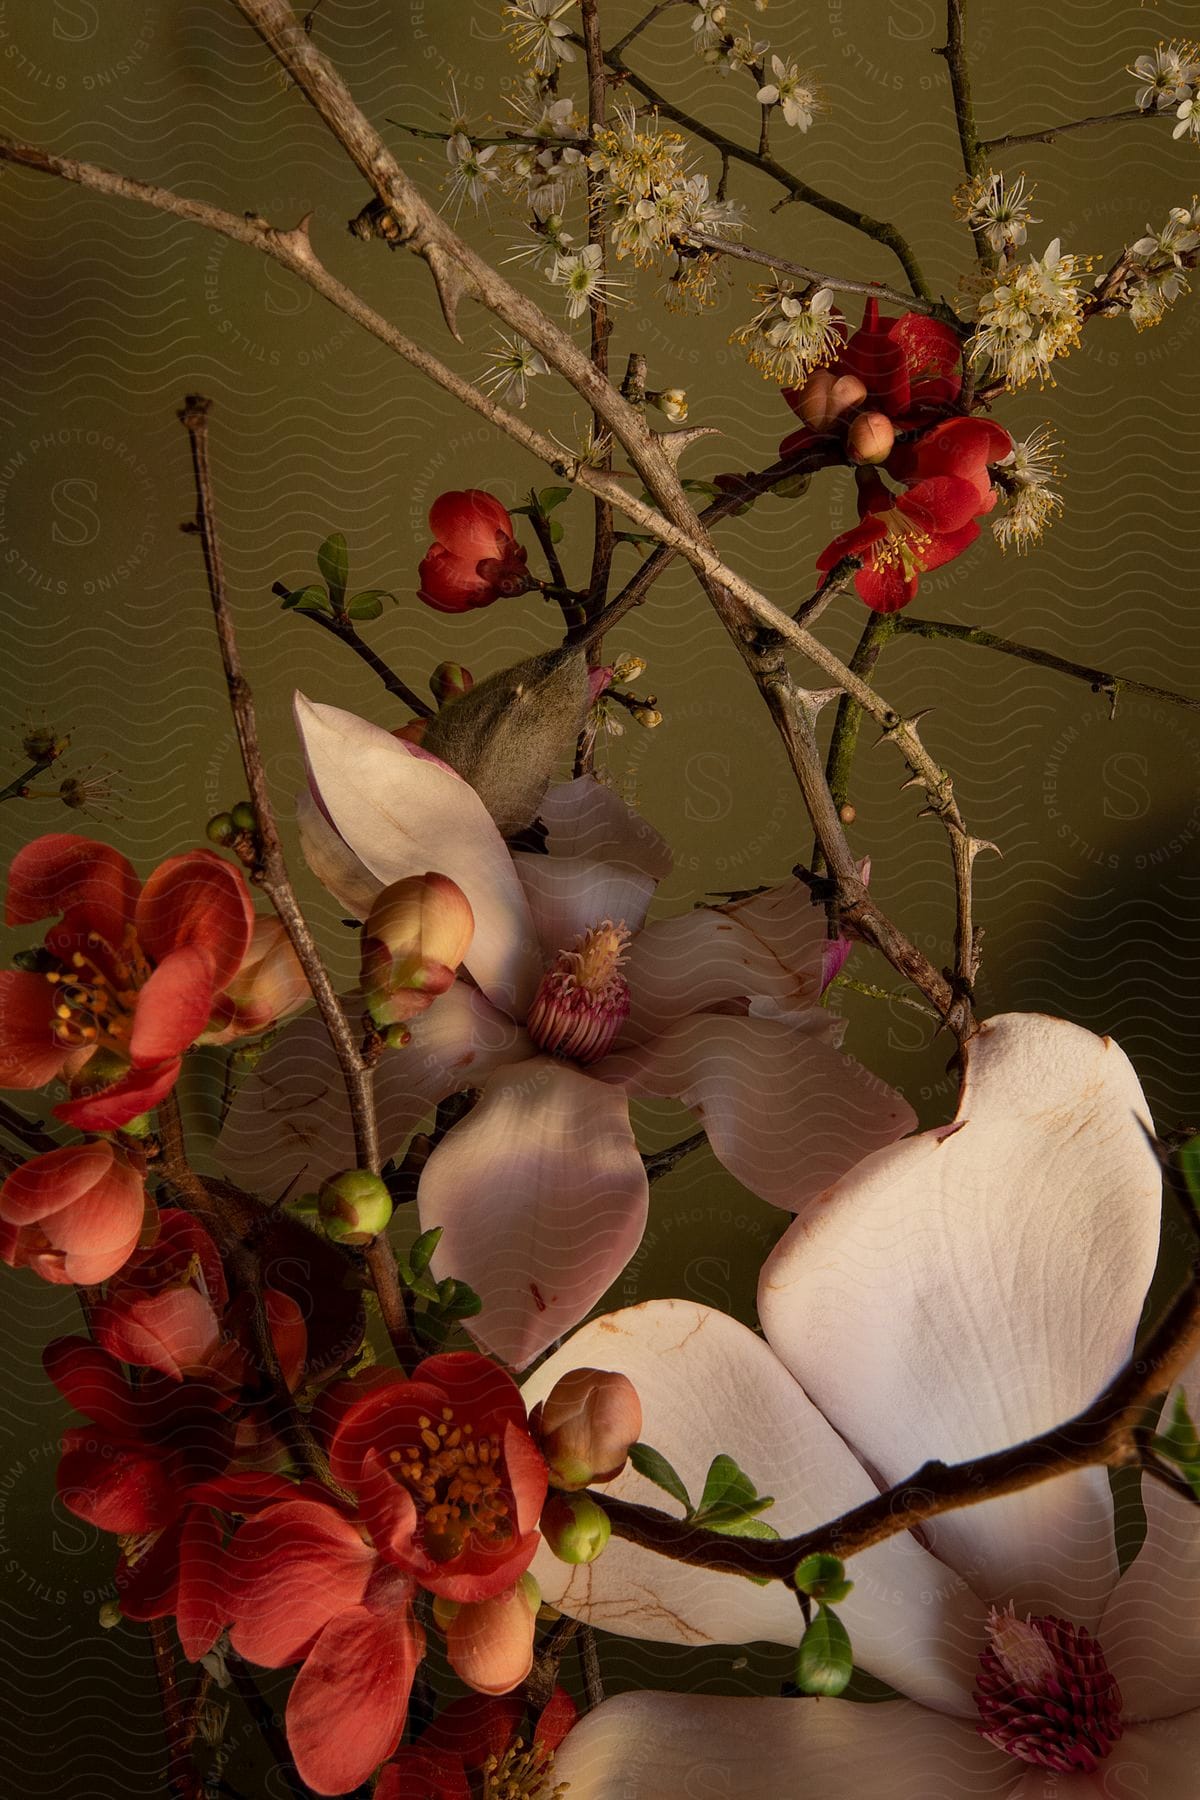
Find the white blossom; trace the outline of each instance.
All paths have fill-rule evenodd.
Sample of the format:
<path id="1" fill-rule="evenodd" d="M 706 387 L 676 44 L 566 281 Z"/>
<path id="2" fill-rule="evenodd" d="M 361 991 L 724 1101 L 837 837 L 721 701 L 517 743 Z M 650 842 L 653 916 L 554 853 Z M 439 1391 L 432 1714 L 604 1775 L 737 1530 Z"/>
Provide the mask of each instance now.
<path id="1" fill-rule="evenodd" d="M 802 76 L 797 65 L 772 54 L 771 59 L 771 70 L 775 80 L 759 88 L 757 98 L 760 104 L 767 106 L 779 105 L 789 126 L 805 131 L 811 126 L 819 101 L 815 87 L 807 77 Z"/>
<path id="2" fill-rule="evenodd" d="M 1191 42 L 1173 40 L 1168 43 L 1160 43 L 1153 52 L 1140 56 L 1128 70 L 1137 80 L 1136 104 L 1143 111 L 1153 108 L 1162 111 L 1178 105 L 1200 81 L 1200 46 Z"/>
<path id="3" fill-rule="evenodd" d="M 570 41 L 571 26 L 562 18 L 573 6 L 575 0 L 508 0 L 503 9 L 505 27 L 512 35 L 516 52 L 525 61 L 531 62 L 536 74 L 547 75 L 553 73 L 560 63 L 575 61 L 576 50 Z"/>
<path id="4" fill-rule="evenodd" d="M 456 202 L 456 215 L 465 200 L 478 208 L 485 198 L 488 186 L 497 179 L 499 170 L 491 165 L 495 154 L 495 145 L 478 149 L 463 132 L 454 132 L 447 141 L 446 152 L 451 171 L 450 191 Z"/>
<path id="5" fill-rule="evenodd" d="M 840 319 L 833 312 L 833 294 L 827 287 L 797 296 L 790 282 L 776 283 L 753 290 L 761 308 L 749 324 L 732 333 L 731 341 L 744 344 L 748 360 L 767 378 L 789 386 L 799 385 L 813 369 L 835 359 L 843 341 Z"/>
<path id="6" fill-rule="evenodd" d="M 548 372 L 548 366 L 540 353 L 519 336 L 508 337 L 501 335 L 495 348 L 487 353 L 491 366 L 481 379 L 481 385 L 499 398 L 515 402 L 520 411 L 526 407 L 529 381 Z"/>
<path id="7" fill-rule="evenodd" d="M 971 361 L 992 364 L 1009 389 L 1016 389 L 1035 379 L 1048 381 L 1053 361 L 1069 353 L 1078 341 L 1083 318 L 1080 278 L 1090 266 L 1090 259 L 1062 253 L 1060 240 L 1054 239 L 1042 259 L 1034 259 L 1006 271 L 1004 280 L 982 297 L 978 310 L 978 327 L 970 345 Z"/>
<path id="8" fill-rule="evenodd" d="M 612 298 L 612 281 L 604 272 L 602 247 L 597 244 L 588 244 L 575 251 L 557 256 L 547 275 L 551 284 L 564 289 L 568 317 L 573 320 L 581 318 L 593 300 Z"/>
<path id="9" fill-rule="evenodd" d="M 1200 92 L 1194 92 L 1177 107 L 1178 122 L 1173 130 L 1172 137 L 1178 139 L 1188 134 L 1194 141 L 1200 142 Z"/>
<path id="10" fill-rule="evenodd" d="M 983 239 L 997 256 L 1026 242 L 1028 225 L 1037 223 L 1030 210 L 1034 190 L 1026 191 L 1026 177 L 1022 174 L 1010 183 L 1003 173 L 990 170 L 961 185 L 954 197 L 955 209 L 970 229 Z"/>
<path id="11" fill-rule="evenodd" d="M 1060 446 L 1047 426 L 1042 427 L 1023 441 L 1015 442 L 1011 454 L 997 467 L 996 484 L 1006 502 L 1005 512 L 991 524 L 993 534 L 1002 549 L 1013 547 L 1023 554 L 1038 540 L 1063 504 L 1061 495 L 1050 485 L 1061 473 L 1056 459 Z"/>

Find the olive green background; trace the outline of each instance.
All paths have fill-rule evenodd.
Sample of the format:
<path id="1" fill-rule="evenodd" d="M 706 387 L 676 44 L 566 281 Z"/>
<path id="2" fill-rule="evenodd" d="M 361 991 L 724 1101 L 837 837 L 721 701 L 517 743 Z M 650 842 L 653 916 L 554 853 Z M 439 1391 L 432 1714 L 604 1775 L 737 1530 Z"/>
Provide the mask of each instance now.
<path id="1" fill-rule="evenodd" d="M 480 485 L 517 504 L 539 468 L 280 271 L 199 229 L 22 172 L 3 173 L 0 561 L 5 639 L 3 779 L 20 771 L 22 731 L 45 720 L 73 738 L 67 772 L 113 770 L 121 817 L 82 822 L 45 796 L 3 808 L 4 856 L 41 830 L 80 828 L 118 844 L 143 867 L 202 838 L 204 820 L 242 795 L 196 542 L 177 529 L 193 507 L 187 443 L 174 414 L 186 391 L 209 393 L 220 520 L 244 654 L 259 702 L 270 775 L 285 814 L 301 777 L 288 711 L 293 687 L 391 724 L 404 716 L 344 649 L 270 597 L 272 580 L 307 581 L 321 535 L 345 531 L 357 585 L 393 588 L 400 601 L 367 635 L 418 688 L 445 656 L 483 673 L 554 641 L 557 615 L 534 594 L 458 620 L 432 614 L 414 596 L 429 504 L 445 488 Z M 879 684 L 896 706 L 935 708 L 924 735 L 953 772 L 969 824 L 1003 851 L 978 863 L 982 1010 L 1048 1009 L 1120 1039 L 1166 1127 L 1200 1113 L 1192 1016 L 1200 989 L 1200 716 L 1127 696 L 1115 714 L 1086 687 L 972 647 L 907 640 L 886 651 Z M 496 336 L 485 314 L 469 308 L 458 347 L 441 327 L 422 266 L 345 233 L 367 192 L 229 4 L 133 0 L 0 0 L 3 124 L 15 133 L 286 226 L 311 210 L 319 254 L 382 311 L 470 375 Z M 1160 329 L 1138 336 L 1126 320 L 1093 323 L 1054 387 L 1003 402 L 995 416 L 1019 435 L 1048 420 L 1064 440 L 1066 515 L 1029 557 L 1002 556 L 990 539 L 921 584 L 919 613 L 988 627 L 1125 675 L 1200 692 L 1196 597 L 1200 303 L 1183 300 Z M 0 1445 L 0 1584 L 12 1791 L 85 1797 L 162 1791 L 156 1702 L 142 1629 L 99 1630 L 112 1548 L 52 1501 L 57 1438 L 69 1415 L 40 1375 L 41 1344 L 78 1324 L 72 1295 L 12 1274 L 1 1284 L 8 1341 Z M 610 645 L 644 655 L 665 724 L 607 741 L 602 765 L 676 847 L 664 907 L 783 878 L 810 850 L 800 806 L 759 699 L 687 572 L 674 568 Z M 775 148 L 807 181 L 902 226 L 937 290 L 953 295 L 971 254 L 949 205 L 960 171 L 934 0 L 775 0 L 754 28 L 819 74 L 828 108 L 805 137 L 775 123 Z M 981 132 L 1019 131 L 1132 103 L 1127 63 L 1161 37 L 1200 27 L 1195 5 L 977 3 L 969 32 Z M 323 0 L 315 31 L 371 115 L 437 128 L 451 77 L 479 130 L 515 72 L 491 0 Z M 761 466 L 794 421 L 727 338 L 750 315 L 750 271 L 738 265 L 703 318 L 667 313 L 654 278 L 621 269 L 613 357 L 644 351 L 652 386 L 686 385 L 692 420 L 724 434 L 688 454 L 689 475 Z M 1039 184 L 1031 251 L 1054 238 L 1106 261 L 1200 186 L 1200 157 L 1161 120 L 1124 123 L 1009 154 Z M 783 1224 L 703 1153 L 655 1187 L 646 1244 L 614 1289 L 615 1304 L 680 1291 L 751 1317 L 756 1269 Z M 856 767 L 854 844 L 872 857 L 872 890 L 936 962 L 945 961 L 952 911 L 946 839 L 901 786 L 899 759 L 866 740 Z M 721 546 L 782 605 L 810 592 L 814 556 L 855 515 L 850 477 L 830 471 L 800 500 L 770 499 L 721 529 Z M 850 995 L 850 1046 L 934 1121 L 953 1110 L 946 1046 L 911 1009 Z M 774 186 L 736 165 L 729 190 L 752 206 L 757 244 L 819 267 L 900 283 L 896 262 L 865 239 L 796 204 L 771 214 Z M 675 98 L 745 142 L 758 128 L 750 85 L 708 72 L 690 52 L 690 7 L 667 12 L 629 54 Z M 606 1647 L 607 1669 L 623 1683 L 660 1673 L 723 1691 L 783 1673 L 777 1653 L 688 1655 Z M 528 417 L 571 443 L 586 424 L 581 406 L 549 379 L 535 387 Z M 340 976 L 351 969 L 335 906 L 301 872 L 297 878 Z M 387 128 L 398 153 L 432 194 L 445 175 L 440 146 Z M 502 256 L 522 228 L 501 199 L 467 229 L 476 245 Z M 269 1793 L 234 1710 L 227 1777 L 243 1793 Z M 576 499 L 562 510 L 568 572 L 586 573 L 590 506 Z M 866 616 L 852 596 L 824 617 L 821 634 L 848 655 Z M 670 1142 L 688 1123 L 666 1108 L 646 1120 L 646 1144 Z M 632 0 L 605 0 L 608 42 L 641 14 Z M 893 987 L 891 971 L 861 955 L 857 975 Z M 208 1104 L 203 1068 L 187 1085 L 194 1116 Z M 582 94 L 578 64 L 562 90 Z"/>

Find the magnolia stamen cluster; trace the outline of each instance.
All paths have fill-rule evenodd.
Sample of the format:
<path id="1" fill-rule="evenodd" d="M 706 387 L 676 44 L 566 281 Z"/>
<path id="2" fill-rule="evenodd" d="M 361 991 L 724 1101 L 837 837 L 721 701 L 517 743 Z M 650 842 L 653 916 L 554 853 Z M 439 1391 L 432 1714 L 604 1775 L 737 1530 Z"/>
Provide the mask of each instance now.
<path id="1" fill-rule="evenodd" d="M 800 386 L 815 368 L 834 362 L 843 344 L 841 320 L 833 311 L 833 293 L 827 287 L 797 291 L 790 281 L 776 279 L 775 283 L 755 288 L 754 295 L 761 307 L 749 324 L 733 332 L 730 341 L 744 345 L 748 361 L 766 378 L 787 386 Z"/>
<path id="2" fill-rule="evenodd" d="M 1004 270 L 1004 279 L 982 297 L 978 306 L 976 332 L 969 345 L 971 362 L 993 366 L 995 375 L 1012 391 L 1037 378 L 1043 385 L 1050 379 L 1053 362 L 1069 353 L 1078 342 L 1083 321 L 1082 276 L 1091 268 L 1091 259 L 1062 251 L 1059 239 L 1052 240 L 1043 257 Z"/>

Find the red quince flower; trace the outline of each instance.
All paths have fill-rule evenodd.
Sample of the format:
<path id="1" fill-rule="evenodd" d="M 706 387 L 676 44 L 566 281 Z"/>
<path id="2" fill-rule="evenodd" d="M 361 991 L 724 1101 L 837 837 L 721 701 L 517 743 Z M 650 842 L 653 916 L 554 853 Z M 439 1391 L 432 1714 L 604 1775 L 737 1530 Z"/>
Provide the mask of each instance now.
<path id="1" fill-rule="evenodd" d="M 156 1215 L 139 1172 L 122 1150 L 105 1140 L 61 1148 L 34 1158 L 20 1167 L 0 1187 L 0 1259 L 14 1267 L 28 1267 L 50 1283 L 92 1285 L 104 1281 L 127 1262 L 145 1232 L 154 1228 Z"/>
<path id="2" fill-rule="evenodd" d="M 851 335 L 836 361 L 828 369 L 814 372 L 813 383 L 820 375 L 822 389 L 843 377 L 854 378 L 846 392 L 856 395 L 864 409 L 882 413 L 900 430 L 915 429 L 947 413 L 961 394 L 961 341 L 954 329 L 922 313 L 908 312 L 897 318 L 881 317 L 877 299 L 867 299 L 861 327 Z M 791 457 L 827 433 L 806 423 L 805 429 L 787 436 L 780 445 L 780 457 Z M 786 401 L 802 418 L 813 409 L 804 405 L 807 383 L 803 388 L 782 390 Z M 860 394 L 856 383 L 866 390 Z"/>
<path id="3" fill-rule="evenodd" d="M 71 1336 L 51 1343 L 42 1358 L 47 1375 L 74 1407 L 94 1423 L 65 1431 L 57 1477 L 57 1491 L 70 1511 L 101 1529 L 129 1537 L 156 1532 L 175 1522 L 189 1491 L 225 1472 L 233 1446 L 232 1428 L 219 1390 L 208 1380 L 179 1382 L 153 1372 L 133 1388 L 115 1357 L 86 1339 Z"/>
<path id="4" fill-rule="evenodd" d="M 501 503 L 485 491 L 472 489 L 441 494 L 430 510 L 429 521 L 436 540 L 421 561 L 419 598 L 436 610 L 456 613 L 492 604 L 497 598 L 525 593 L 534 585 L 527 568 L 527 551 L 515 542 L 512 519 Z"/>
<path id="5" fill-rule="evenodd" d="M 259 1035 L 276 1022 L 310 1001 L 311 987 L 281 921 L 265 914 L 254 919 L 251 940 L 239 969 L 215 1001 L 212 1018 L 200 1042 L 223 1045 L 243 1037 Z"/>
<path id="6" fill-rule="evenodd" d="M 999 498 L 990 480 L 989 465 L 998 464 L 1011 454 L 1013 447 L 1009 433 L 997 424 L 984 418 L 954 417 L 941 422 L 915 440 L 898 446 L 886 463 L 889 473 L 906 482 L 944 475 L 970 481 L 975 487 L 979 500 L 979 515 L 991 511 Z"/>
<path id="7" fill-rule="evenodd" d="M 551 1792 L 552 1757 L 578 1718 L 576 1706 L 565 1690 L 558 1686 L 530 1728 L 525 1726 L 525 1704 L 515 1695 L 493 1696 L 467 1695 L 448 1704 L 414 1745 L 402 1747 L 380 1773 L 373 1800 L 409 1800 L 418 1793 L 427 1800 L 470 1800 L 480 1778 L 489 1771 L 493 1788 L 500 1788 L 503 1776 L 513 1783 L 513 1792 Z"/>
<path id="8" fill-rule="evenodd" d="M 141 885 L 129 861 L 108 846 L 69 834 L 49 834 L 19 852 L 10 869 L 6 921 L 20 926 L 60 913 L 61 921 L 50 929 L 36 971 L 0 972 L 0 1085 L 34 1089 L 63 1074 L 91 1090 L 53 1108 L 58 1117 L 84 1131 L 103 1131 L 122 1126 L 160 1101 L 177 1080 L 183 1052 L 206 1030 L 217 996 L 241 967 L 254 924 L 252 902 L 240 871 L 210 851 L 200 850 L 169 858 Z"/>
<path id="9" fill-rule="evenodd" d="M 302 1662 L 286 1707 L 287 1738 L 301 1778 L 320 1795 L 340 1795 L 355 1788 L 395 1751 L 404 1727 L 412 1681 L 425 1649 L 425 1637 L 411 1610 L 417 1586 L 408 1574 L 381 1558 L 364 1538 L 363 1531 L 316 1489 L 265 1508 L 240 1527 L 226 1548 L 219 1585 L 233 1649 L 249 1661 L 271 1668 Z"/>
<path id="10" fill-rule="evenodd" d="M 422 1587 L 446 1599 L 466 1604 L 489 1599 L 512 1587 L 526 1571 L 540 1541 L 536 1525 L 547 1490 L 547 1466 L 529 1434 L 526 1408 L 514 1380 L 496 1365 L 476 1352 L 449 1352 L 423 1360 L 410 1380 L 386 1371 L 373 1381 L 345 1384 L 330 1397 L 337 1416 L 330 1435 L 330 1465 L 337 1480 L 357 1493 L 360 1513 L 383 1557 L 412 1574 Z"/>

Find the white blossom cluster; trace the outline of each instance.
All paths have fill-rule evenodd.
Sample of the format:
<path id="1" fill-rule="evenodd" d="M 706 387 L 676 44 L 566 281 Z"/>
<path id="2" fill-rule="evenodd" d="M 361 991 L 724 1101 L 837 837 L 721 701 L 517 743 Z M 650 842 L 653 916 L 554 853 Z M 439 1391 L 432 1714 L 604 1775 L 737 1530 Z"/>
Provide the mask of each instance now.
<path id="1" fill-rule="evenodd" d="M 1042 384 L 1051 379 L 1052 364 L 1077 344 L 1083 320 L 1081 280 L 1090 267 L 1090 259 L 1062 251 L 1059 239 L 1052 240 L 1043 257 L 1003 267 L 1001 281 L 982 296 L 977 309 L 977 329 L 970 343 L 971 361 L 993 367 L 996 375 L 1011 391 L 1037 378 Z"/>
<path id="2" fill-rule="evenodd" d="M 1011 181 L 1003 174 L 989 169 L 962 184 L 955 193 L 953 203 L 958 215 L 995 255 L 1003 256 L 1026 242 L 1028 225 L 1040 222 L 1030 212 L 1035 190 L 1026 190 L 1026 179 L 1023 174 Z"/>
<path id="3" fill-rule="evenodd" d="M 1200 205 L 1194 197 L 1192 205 L 1172 208 L 1165 224 L 1156 231 L 1148 225 L 1147 235 L 1136 241 L 1125 254 L 1130 267 L 1130 317 L 1139 330 L 1158 324 L 1169 306 L 1190 288 L 1185 270 L 1195 268 L 1200 247 Z"/>
<path id="4" fill-rule="evenodd" d="M 1006 502 L 1004 513 L 993 522 L 991 529 L 1002 550 L 1014 547 L 1021 554 L 1037 541 L 1063 504 L 1061 495 L 1050 485 L 1061 474 L 1056 458 L 1060 447 L 1048 428 L 1041 428 L 1024 441 L 1014 442 L 1012 453 L 998 466 L 995 482 Z"/>
<path id="5" fill-rule="evenodd" d="M 1175 112 L 1178 121 L 1173 131 L 1174 138 L 1187 137 L 1200 144 L 1200 44 L 1190 41 L 1172 40 L 1158 45 L 1155 50 L 1139 57 L 1128 71 L 1137 80 L 1136 103 L 1141 111 Z"/>
<path id="6" fill-rule="evenodd" d="M 725 0 L 695 0 L 695 15 L 692 21 L 693 47 L 702 60 L 726 75 L 744 70 L 756 80 L 756 96 L 760 105 L 779 108 L 788 126 L 807 132 L 822 102 L 812 78 L 802 72 L 795 61 L 772 52 L 769 41 L 756 38 L 747 22 L 734 27 Z M 766 0 L 756 0 L 756 11 L 765 11 Z"/>
<path id="7" fill-rule="evenodd" d="M 761 307 L 749 324 L 732 333 L 731 341 L 744 345 L 748 361 L 761 372 L 764 378 L 788 386 L 799 386 L 815 368 L 835 360 L 843 342 L 842 321 L 833 309 L 833 292 L 826 288 L 797 292 L 791 281 L 776 281 L 753 290 Z"/>
<path id="8" fill-rule="evenodd" d="M 554 75 L 561 64 L 575 61 L 576 46 L 570 40 L 572 27 L 565 17 L 574 7 L 577 0 L 507 0 L 502 9 L 502 23 L 511 37 L 513 48 L 521 59 L 529 64 L 536 75 L 546 77 Z"/>

